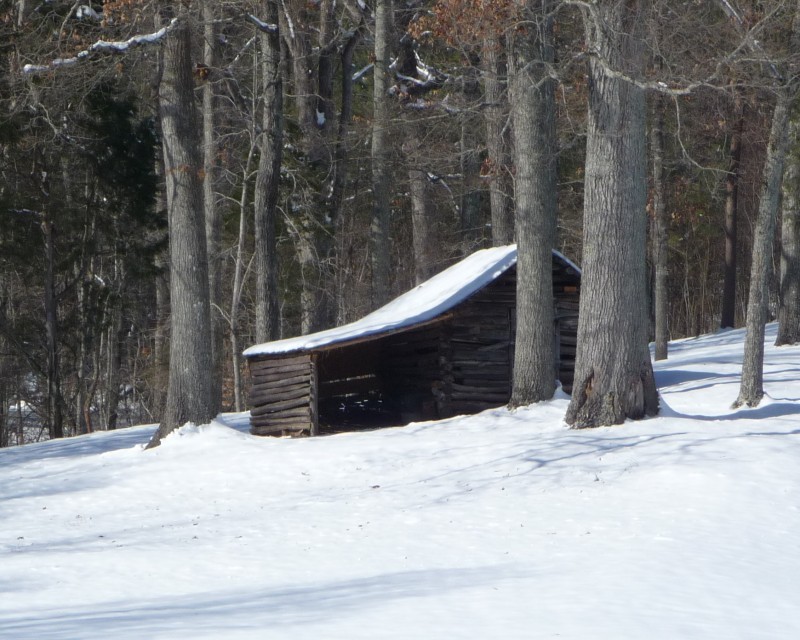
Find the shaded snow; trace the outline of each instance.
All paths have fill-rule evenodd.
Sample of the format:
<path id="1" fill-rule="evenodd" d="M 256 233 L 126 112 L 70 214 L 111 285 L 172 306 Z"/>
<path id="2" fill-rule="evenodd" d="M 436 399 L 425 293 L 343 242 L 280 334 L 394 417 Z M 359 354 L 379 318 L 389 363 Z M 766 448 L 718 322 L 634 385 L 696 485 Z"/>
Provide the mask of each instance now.
<path id="1" fill-rule="evenodd" d="M 597 639 L 789 639 L 800 637 L 800 542 L 800 348 L 773 348 L 774 326 L 769 328 L 765 366 L 768 398 L 759 409 L 731 410 L 738 391 L 743 331 L 733 331 L 672 343 L 670 360 L 655 365 L 664 408 L 660 417 L 608 428 L 572 432 L 562 424 L 567 397 L 513 412 L 501 408 L 473 416 L 391 429 L 298 440 L 257 438 L 247 434 L 247 414 L 225 415 L 209 426 L 186 426 L 153 451 L 143 451 L 154 425 L 0 451 L 0 637 L 18 640 L 179 638 L 272 639 L 544 638 Z"/>

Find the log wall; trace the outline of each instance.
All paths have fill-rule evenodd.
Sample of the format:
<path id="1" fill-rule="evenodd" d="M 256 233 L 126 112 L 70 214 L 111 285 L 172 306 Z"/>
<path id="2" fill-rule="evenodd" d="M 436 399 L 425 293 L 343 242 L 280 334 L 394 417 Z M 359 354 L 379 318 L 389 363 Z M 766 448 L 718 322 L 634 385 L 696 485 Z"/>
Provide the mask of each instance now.
<path id="1" fill-rule="evenodd" d="M 317 431 L 316 409 L 317 401 L 315 356 L 309 353 L 297 355 L 285 356 L 261 356 L 250 358 L 249 363 L 252 382 L 249 401 L 251 408 L 251 433 L 258 435 L 316 435 Z"/>
<path id="2" fill-rule="evenodd" d="M 510 398 L 513 369 L 516 322 L 516 267 L 507 272 L 441 317 L 423 326 L 353 343 L 326 347 L 318 352 L 283 356 L 257 356 L 249 359 L 253 385 L 250 396 L 251 432 L 258 435 L 317 434 L 320 428 L 355 427 L 403 424 L 412 420 L 441 418 L 464 413 L 472 413 L 506 404 Z M 558 355 L 557 375 L 565 391 L 570 392 L 573 379 L 577 329 L 580 276 L 573 268 L 554 256 L 553 265 L 553 287 L 556 317 L 554 332 Z"/>

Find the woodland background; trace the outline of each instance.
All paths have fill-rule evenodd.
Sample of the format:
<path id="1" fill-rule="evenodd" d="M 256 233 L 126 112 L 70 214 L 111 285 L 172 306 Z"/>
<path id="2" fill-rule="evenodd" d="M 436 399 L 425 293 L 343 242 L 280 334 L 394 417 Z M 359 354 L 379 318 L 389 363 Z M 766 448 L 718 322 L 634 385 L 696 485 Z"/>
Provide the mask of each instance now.
<path id="1" fill-rule="evenodd" d="M 186 2 L 180 9 L 142 0 L 92 2 L 4 0 L 0 14 L 0 445 L 160 420 L 166 402 L 170 310 L 168 235 L 157 87 L 164 70 L 163 29 L 172 15 L 187 13 L 200 150 L 215 353 L 223 409 L 245 409 L 245 379 L 240 350 L 258 340 L 259 272 L 273 268 L 277 307 L 269 338 L 304 333 L 351 321 L 478 248 L 514 241 L 515 175 L 507 77 L 507 42 L 525 28 L 520 13 L 528 3 L 511 0 L 397 0 L 368 6 L 359 0 Z M 664 318 L 671 338 L 692 336 L 745 322 L 753 231 L 759 206 L 776 92 L 775 64 L 792 65 L 791 31 L 798 2 L 652 1 L 646 27 L 647 67 L 641 83 L 648 88 L 648 215 L 654 228 L 659 208 L 665 221 L 666 254 L 650 238 L 647 250 L 651 284 L 657 261 L 667 272 Z M 552 2 L 553 60 L 547 71 L 555 82 L 558 182 L 557 249 L 581 265 L 589 42 L 585 24 L 595 2 Z M 268 162 L 279 168 L 274 193 L 275 236 L 270 268 L 258 257 L 260 214 L 269 205 Z M 783 186 L 783 226 L 795 220 L 798 153 L 793 116 Z M 780 303 L 781 224 L 774 238 L 767 296 L 773 318 Z M 278 114 L 283 137 L 277 161 L 264 143 Z M 373 72 L 385 49 L 392 62 L 384 79 Z M 376 78 L 388 83 L 377 101 Z M 387 211 L 382 233 L 376 208 Z M 657 309 L 650 296 L 652 334 Z M 92 46 L 102 42 L 124 43 L 116 48 Z"/>

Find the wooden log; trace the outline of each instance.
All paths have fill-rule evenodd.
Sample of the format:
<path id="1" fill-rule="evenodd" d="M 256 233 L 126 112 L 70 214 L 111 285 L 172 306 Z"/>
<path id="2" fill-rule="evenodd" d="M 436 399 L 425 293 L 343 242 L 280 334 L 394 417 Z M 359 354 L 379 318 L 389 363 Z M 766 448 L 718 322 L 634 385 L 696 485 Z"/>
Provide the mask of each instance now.
<path id="1" fill-rule="evenodd" d="M 483 383 L 475 384 L 461 384 L 453 382 L 451 388 L 455 391 L 467 393 L 472 393 L 475 395 L 479 395 L 484 392 L 494 393 L 495 392 L 510 392 L 510 380 L 493 382 L 484 381 Z"/>
<path id="2" fill-rule="evenodd" d="M 311 429 L 310 423 L 296 423 L 298 424 L 275 425 L 260 425 L 251 427 L 251 432 L 253 435 L 264 436 L 298 435 L 304 433 L 310 433 Z"/>
<path id="3" fill-rule="evenodd" d="M 251 406 L 258 407 L 276 403 L 276 402 L 304 397 L 308 397 L 311 393 L 310 384 L 303 384 L 292 387 L 257 392 L 251 392 L 250 399 Z"/>
<path id="4" fill-rule="evenodd" d="M 479 395 L 474 393 L 464 393 L 453 390 L 451 397 L 454 402 L 462 400 L 464 401 L 490 403 L 496 402 L 500 404 L 507 402 L 510 398 L 510 392 L 494 393 L 484 392 Z"/>
<path id="5" fill-rule="evenodd" d="M 270 413 L 281 412 L 292 409 L 298 409 L 302 407 L 308 407 L 309 403 L 309 397 L 307 393 L 304 397 L 275 402 L 267 404 L 263 404 L 251 408 L 251 416 L 254 415 L 258 416 Z"/>
<path id="6" fill-rule="evenodd" d="M 254 380 L 270 381 L 300 375 L 305 375 L 310 373 L 310 363 L 302 364 L 298 364 L 276 367 L 272 367 L 268 369 L 262 369 L 254 371 L 251 370 L 251 374 Z"/>
<path id="7" fill-rule="evenodd" d="M 310 364 L 311 360 L 311 354 L 304 354 L 293 356 L 278 356 L 278 355 L 266 357 L 262 359 L 251 359 L 251 366 L 256 366 L 265 368 L 280 367 L 301 364 Z"/>
<path id="8" fill-rule="evenodd" d="M 300 383 L 308 383 L 311 379 L 311 375 L 308 373 L 287 377 L 283 377 L 272 380 L 264 380 L 260 378 L 253 378 L 253 388 L 266 388 L 264 387 L 273 388 L 291 386 Z"/>
<path id="9" fill-rule="evenodd" d="M 268 417 L 260 416 L 262 417 L 256 416 L 251 417 L 251 426 L 274 427 L 292 426 L 300 424 L 311 424 L 311 417 L 308 415 L 303 415 L 277 419 L 268 419 Z"/>

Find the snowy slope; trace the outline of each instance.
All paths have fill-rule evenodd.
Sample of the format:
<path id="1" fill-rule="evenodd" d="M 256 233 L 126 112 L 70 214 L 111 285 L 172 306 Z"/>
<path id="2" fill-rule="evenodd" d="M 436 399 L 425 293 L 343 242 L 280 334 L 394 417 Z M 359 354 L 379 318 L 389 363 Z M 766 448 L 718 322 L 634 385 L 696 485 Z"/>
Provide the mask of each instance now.
<path id="1" fill-rule="evenodd" d="M 567 398 L 511 413 L 501 408 L 471 417 L 377 431 L 300 440 L 260 439 L 246 434 L 246 415 L 228 416 L 208 427 L 186 427 L 154 451 L 142 451 L 152 426 L 0 451 L 0 639 L 181 638 L 357 639 L 361 638 L 792 639 L 800 634 L 800 348 L 773 348 L 774 326 L 768 333 L 766 375 L 769 396 L 760 409 L 731 411 L 737 392 L 743 333 L 736 331 L 673 343 L 669 362 L 657 366 L 663 409 L 661 417 L 611 428 L 572 432 L 562 424 Z"/>

